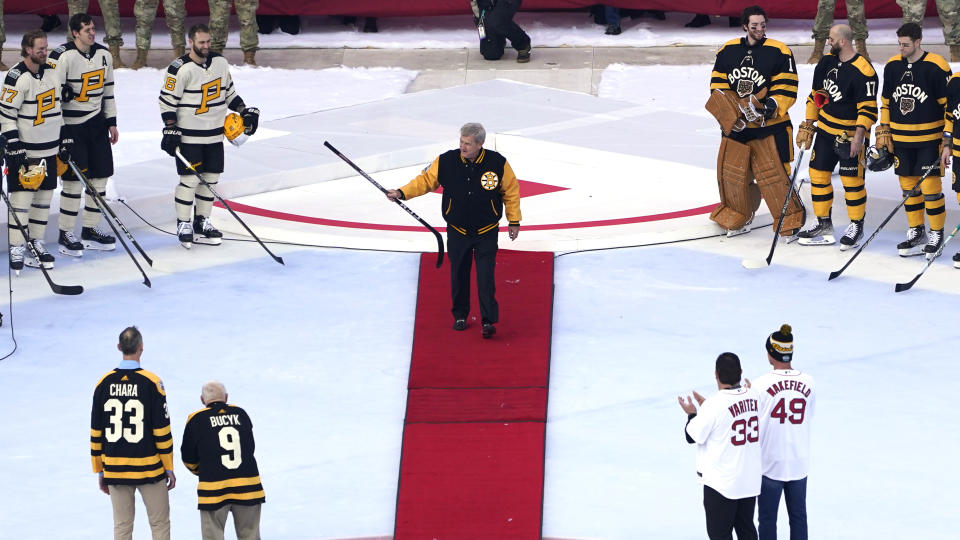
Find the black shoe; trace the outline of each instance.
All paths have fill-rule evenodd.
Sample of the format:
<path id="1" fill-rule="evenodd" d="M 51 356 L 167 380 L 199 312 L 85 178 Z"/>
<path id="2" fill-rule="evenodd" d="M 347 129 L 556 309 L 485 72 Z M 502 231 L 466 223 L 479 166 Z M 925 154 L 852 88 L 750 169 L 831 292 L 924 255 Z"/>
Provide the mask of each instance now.
<path id="1" fill-rule="evenodd" d="M 466 329 L 467 328 L 467 324 L 466 319 L 456 319 L 453 325 L 453 329 L 457 331 L 462 331 Z"/>
<path id="2" fill-rule="evenodd" d="M 48 33 L 62 25 L 62 23 L 58 15 L 55 14 L 51 15 L 40 15 L 42 21 L 40 29 Z"/>
<path id="3" fill-rule="evenodd" d="M 607 25 L 605 32 L 606 35 L 617 35 L 621 34 L 621 28 L 619 25 L 615 25 L 611 24 L 612 25 Z"/>
<path id="4" fill-rule="evenodd" d="M 482 338 L 487 339 L 491 338 L 496 332 L 496 328 L 493 324 L 489 323 L 484 323 L 482 326 Z"/>
<path id="5" fill-rule="evenodd" d="M 531 53 L 531 47 L 528 45 L 527 47 L 518 50 L 518 54 L 517 61 L 519 63 L 527 63 L 530 61 Z"/>
<path id="6" fill-rule="evenodd" d="M 300 16 L 290 15 L 288 16 L 280 16 L 279 23 L 278 22 L 280 30 L 291 35 L 296 35 L 300 33 L 301 29 L 301 21 Z"/>
<path id="7" fill-rule="evenodd" d="M 376 17 L 366 17 L 362 31 L 364 33 L 377 33 L 378 31 Z"/>
<path id="8" fill-rule="evenodd" d="M 709 16 L 705 14 L 696 14 L 694 18 L 689 22 L 685 24 L 685 27 L 690 28 L 699 28 L 712 24 Z"/>
<path id="9" fill-rule="evenodd" d="M 646 13 L 656 20 L 663 21 L 665 20 L 665 12 L 661 10 L 646 10 Z"/>
<path id="10" fill-rule="evenodd" d="M 277 28 L 279 23 L 277 15 L 256 15 L 256 20 L 258 28 L 258 33 L 263 34 L 270 34 Z"/>

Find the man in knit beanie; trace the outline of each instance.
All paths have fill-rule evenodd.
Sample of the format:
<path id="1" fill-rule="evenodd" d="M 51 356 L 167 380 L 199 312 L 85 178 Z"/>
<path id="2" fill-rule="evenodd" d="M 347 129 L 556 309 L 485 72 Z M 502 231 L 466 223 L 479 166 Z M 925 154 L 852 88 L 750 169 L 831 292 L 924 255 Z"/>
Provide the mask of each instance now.
<path id="1" fill-rule="evenodd" d="M 792 367 L 794 347 L 791 325 L 785 324 L 768 336 L 765 343 L 768 358 L 773 370 L 757 378 L 751 386 L 758 391 L 760 399 L 760 440 L 762 452 L 762 481 L 758 504 L 759 536 L 760 540 L 777 538 L 777 514 L 781 493 L 784 495 L 789 519 L 791 540 L 804 540 L 808 539 L 806 509 L 806 488 L 809 465 L 810 428 L 815 406 L 815 387 L 813 377 Z"/>

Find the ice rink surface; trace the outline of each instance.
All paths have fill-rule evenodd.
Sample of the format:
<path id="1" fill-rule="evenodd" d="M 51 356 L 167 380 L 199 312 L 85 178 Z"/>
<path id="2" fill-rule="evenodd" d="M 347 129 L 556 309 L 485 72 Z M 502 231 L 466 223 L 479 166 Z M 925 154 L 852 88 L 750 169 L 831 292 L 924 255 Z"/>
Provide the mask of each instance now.
<path id="1" fill-rule="evenodd" d="M 953 400 L 952 361 L 960 344 L 956 328 L 960 271 L 939 260 L 911 292 L 894 294 L 893 283 L 913 277 L 922 261 L 899 259 L 892 250 L 906 226 L 899 214 L 840 279 L 827 283 L 826 276 L 849 257 L 835 249 L 779 245 L 773 267 L 758 271 L 743 270 L 740 259 L 765 257 L 772 236 L 768 226 L 733 240 L 717 237 L 704 216 L 678 234 L 671 219 L 616 233 L 621 248 L 586 251 L 557 247 L 543 536 L 605 540 L 704 538 L 701 494 L 676 395 L 713 392 L 713 360 L 721 351 L 737 352 L 750 378 L 766 371 L 764 339 L 784 322 L 794 326 L 797 368 L 811 373 L 819 383 L 807 504 L 812 539 L 954 538 L 960 519 L 949 494 L 960 479 L 953 458 L 960 439 Z M 109 498 L 98 491 L 89 463 L 89 407 L 94 384 L 117 363 L 116 336 L 128 324 L 138 324 L 145 336 L 144 368 L 161 375 L 167 388 L 176 452 L 187 415 L 200 407 L 200 386 L 213 377 L 225 382 L 231 401 L 245 408 L 254 422 L 261 476 L 267 494 L 262 531 L 270 539 L 328 539 L 392 534 L 419 256 L 413 253 L 355 250 L 357 233 L 326 231 L 340 249 L 271 244 L 287 265 L 277 265 L 253 242 L 184 250 L 125 210 L 120 214 L 157 263 L 149 290 L 124 252 L 89 253 L 80 261 L 58 256 L 54 280 L 88 287 L 79 298 L 52 297 L 36 270 L 12 279 L 18 353 L 0 363 L 0 464 L 8 488 L 0 491 L 0 538 L 105 538 L 111 531 Z M 713 198 L 717 127 L 701 108 L 710 67 L 614 67 L 605 74 L 599 98 L 501 81 L 401 96 L 413 73 L 402 70 L 326 70 L 304 74 L 316 88 L 337 88 L 337 100 L 315 104 L 270 93 L 266 81 L 299 73 L 236 68 L 234 76 L 245 101 L 264 110 L 263 133 L 228 154 L 222 186 L 228 197 L 263 197 L 275 209 L 367 223 L 416 224 L 363 183 L 319 144 L 332 140 L 376 177 L 399 184 L 456 141 L 456 127 L 479 115 L 498 144 L 510 139 L 520 178 L 570 188 L 523 199 L 524 227 L 570 221 L 639 208 L 645 213 L 667 212 Z M 155 92 L 160 72 L 120 72 L 121 140 L 114 191 L 169 232 L 172 227 L 172 162 L 159 153 Z M 177 462 L 178 485 L 170 495 L 174 538 L 197 537 L 196 480 Z M 891 172 L 868 176 L 868 233 L 893 207 L 899 190 Z M 533 229 L 523 232 L 511 249 L 549 248 Z M 593 205 L 570 199 L 591 189 L 622 196 Z M 264 238 L 299 241 L 311 234 L 308 227 L 289 229 Z M 570 166 L 559 165 L 537 150 L 562 147 Z M 948 229 L 960 220 L 956 198 L 947 193 Z M 135 537 L 149 537 L 147 522 L 140 506 Z M 835 223 L 847 223 L 838 191 Z M 303 187 L 289 197 L 258 192 Z M 426 196 L 423 217 L 440 223 Z M 231 218 L 218 210 L 217 223 L 228 230 Z M 809 86 L 810 70 L 801 69 L 801 91 Z M 10 309 L 3 307 L 5 332 L 10 329 Z M 656 92 L 634 92 L 654 80 Z M 368 205 L 357 204 L 350 194 L 371 199 Z"/>

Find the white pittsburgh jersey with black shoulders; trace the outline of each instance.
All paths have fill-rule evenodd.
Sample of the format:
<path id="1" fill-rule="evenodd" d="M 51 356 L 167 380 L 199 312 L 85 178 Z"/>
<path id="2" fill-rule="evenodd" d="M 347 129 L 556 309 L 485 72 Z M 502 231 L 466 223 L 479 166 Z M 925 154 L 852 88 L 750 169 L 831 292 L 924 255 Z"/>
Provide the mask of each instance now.
<path id="1" fill-rule="evenodd" d="M 808 476 L 811 421 L 815 407 L 815 384 L 812 376 L 797 370 L 774 370 L 757 378 L 752 385 L 760 394 L 761 431 L 761 445 L 763 457 L 763 475 L 778 481 L 798 480 Z"/>
<path id="2" fill-rule="evenodd" d="M 739 387 L 720 390 L 702 403 L 698 412 L 686 425 L 686 434 L 698 444 L 697 467 L 704 484 L 712 488 L 728 499 L 741 499 L 758 495 L 761 487 L 761 459 L 759 413 L 759 396 L 754 389 Z"/>
<path id="3" fill-rule="evenodd" d="M 164 73 L 159 102 L 161 114 L 166 124 L 172 119 L 182 132 L 182 142 L 190 144 L 207 144 L 223 142 L 223 126 L 228 107 L 232 110 L 239 110 L 244 104 L 236 93 L 229 71 L 229 64 L 223 57 L 212 52 L 203 64 L 198 64 L 190 59 L 189 53 L 173 61 Z"/>
<path id="4" fill-rule="evenodd" d="M 87 53 L 80 51 L 73 42 L 62 45 L 50 53 L 47 61 L 57 72 L 62 83 L 67 85 L 73 90 L 74 98 L 62 105 L 64 121 L 67 125 L 81 124 L 94 117 L 102 110 L 109 125 L 116 125 L 116 106 L 114 98 L 114 83 L 113 60 L 107 48 L 95 42 Z"/>
<path id="5" fill-rule="evenodd" d="M 54 69 L 44 64 L 39 66 L 37 74 L 31 73 L 21 61 L 7 72 L 0 97 L 0 129 L 10 142 L 21 141 L 27 158 L 41 158 L 53 156 L 57 153 L 63 121 L 61 110 L 60 82 Z"/>

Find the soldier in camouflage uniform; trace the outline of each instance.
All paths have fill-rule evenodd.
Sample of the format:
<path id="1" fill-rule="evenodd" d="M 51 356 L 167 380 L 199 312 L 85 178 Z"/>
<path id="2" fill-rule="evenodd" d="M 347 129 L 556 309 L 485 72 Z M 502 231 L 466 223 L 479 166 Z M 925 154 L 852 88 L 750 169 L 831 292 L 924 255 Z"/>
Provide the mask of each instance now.
<path id="1" fill-rule="evenodd" d="M 3 0 L 0 0 L 0 53 L 2 53 L 2 49 L 5 42 L 5 29 L 3 19 Z M 0 58 L 0 71 L 7 71 L 8 67 L 2 61 Z"/>
<path id="2" fill-rule="evenodd" d="M 110 53 L 113 58 L 113 68 L 126 68 L 120 57 L 120 48 L 123 44 L 119 10 L 118 0 L 98 0 L 104 22 L 105 30 L 104 42 L 108 44 Z M 77 13 L 88 13 L 89 0 L 68 0 L 68 19 Z M 67 27 L 67 43 L 73 41 L 73 36 L 68 24 Z"/>
<path id="3" fill-rule="evenodd" d="M 950 47 L 950 62 L 960 62 L 960 13 L 960 0 L 936 0 L 937 11 L 943 27 L 944 43 Z M 896 0 L 897 4 L 901 7 L 903 15 L 902 24 L 913 22 L 922 25 L 928 0 Z"/>
<path id="4" fill-rule="evenodd" d="M 147 54 L 151 46 L 152 30 L 157 11 L 159 0 L 136 0 L 134 6 L 134 13 L 136 20 L 136 36 L 137 58 L 131 68 L 136 69 L 144 67 L 147 61 Z M 186 15 L 185 0 L 163 0 L 166 23 L 170 31 L 171 41 L 175 58 L 185 55 L 185 37 L 184 20 Z"/>
<path id="5" fill-rule="evenodd" d="M 256 19 L 256 12 L 259 4 L 259 0 L 208 0 L 210 14 L 209 25 L 211 36 L 211 50 L 220 53 L 225 49 L 231 8 L 231 4 L 235 4 L 240 24 L 240 45 L 244 55 L 244 63 L 255 66 L 255 53 L 258 48 L 258 27 Z"/>
<path id="6" fill-rule="evenodd" d="M 833 24 L 836 0 L 819 0 L 813 28 L 814 49 L 807 63 L 817 64 L 823 55 L 825 43 L 829 35 L 830 28 Z M 865 43 L 868 36 L 864 5 L 864 0 L 846 0 L 846 5 L 848 21 L 853 33 L 856 51 L 869 61 Z"/>

